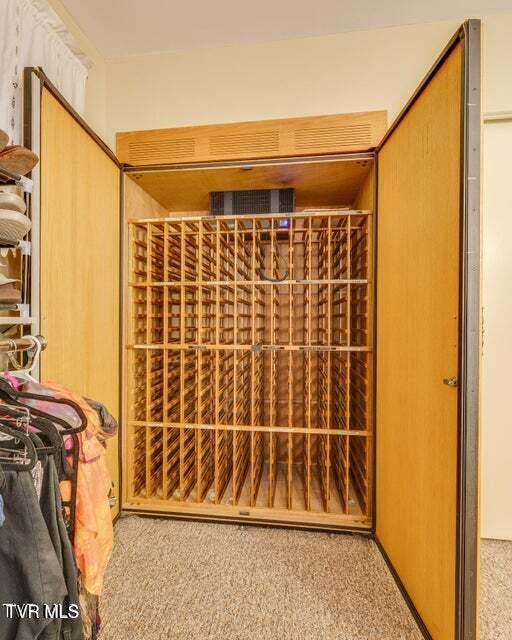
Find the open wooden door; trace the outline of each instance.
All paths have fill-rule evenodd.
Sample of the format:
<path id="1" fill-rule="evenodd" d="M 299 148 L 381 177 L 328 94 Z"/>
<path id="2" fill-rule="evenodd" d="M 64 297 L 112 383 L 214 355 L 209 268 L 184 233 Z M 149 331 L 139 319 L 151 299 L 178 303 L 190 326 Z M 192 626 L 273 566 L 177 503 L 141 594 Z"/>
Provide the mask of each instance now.
<path id="1" fill-rule="evenodd" d="M 376 538 L 426 637 L 436 640 L 472 640 L 477 637 L 478 485 L 479 247 L 480 79 L 480 21 L 470 20 L 457 33 L 378 148 L 378 248 L 377 252 L 376 493 Z"/>
<path id="2" fill-rule="evenodd" d="M 120 263 L 120 165 L 114 155 L 87 126 L 38 69 L 27 69 L 25 76 L 25 144 L 29 145 L 42 157 L 34 183 L 33 206 L 33 233 L 43 238 L 44 242 L 34 242 L 32 285 L 32 306 L 38 318 L 39 332 L 47 339 L 48 347 L 41 357 L 40 380 L 59 382 L 82 395 L 102 402 L 119 421 L 120 406 L 120 341 L 119 337 L 120 315 L 119 283 Z M 119 445 L 117 436 L 108 441 L 108 462 L 114 482 L 112 509 L 113 517 L 119 512 Z"/>

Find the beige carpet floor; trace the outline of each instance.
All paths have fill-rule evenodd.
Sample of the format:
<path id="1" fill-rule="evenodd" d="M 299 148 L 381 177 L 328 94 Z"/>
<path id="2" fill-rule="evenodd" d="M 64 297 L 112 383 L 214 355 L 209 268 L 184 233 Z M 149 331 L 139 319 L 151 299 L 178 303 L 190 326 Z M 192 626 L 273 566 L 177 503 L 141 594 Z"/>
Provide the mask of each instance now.
<path id="1" fill-rule="evenodd" d="M 100 640 L 288 640 L 420 640 L 421 636 L 376 546 L 364 537 L 156 519 L 144 519 L 132 516 L 121 519 L 116 526 L 114 554 L 107 574 L 102 606 L 103 627 Z M 512 544 L 485 541 L 483 545 L 482 572 L 482 640 L 512 640 Z"/>
<path id="2" fill-rule="evenodd" d="M 114 555 L 107 576 L 102 607 L 103 629 L 100 640 L 204 640 L 211 639 L 234 640 L 419 640 L 421 636 L 375 545 L 364 537 L 261 528 L 127 517 L 117 523 Z"/>
<path id="3" fill-rule="evenodd" d="M 481 640 L 512 640 L 512 541 L 483 540 L 481 550 L 481 574 L 480 607 Z"/>

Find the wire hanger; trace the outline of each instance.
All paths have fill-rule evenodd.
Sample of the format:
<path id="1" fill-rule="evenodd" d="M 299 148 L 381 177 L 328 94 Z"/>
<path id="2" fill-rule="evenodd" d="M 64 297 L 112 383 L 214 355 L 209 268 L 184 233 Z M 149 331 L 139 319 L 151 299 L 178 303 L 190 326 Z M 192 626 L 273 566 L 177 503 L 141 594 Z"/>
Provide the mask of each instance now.
<path id="1" fill-rule="evenodd" d="M 7 352 L 7 356 L 13 367 L 15 376 L 33 382 L 39 382 L 30 374 L 38 365 L 41 352 L 43 348 L 41 341 L 38 336 L 28 335 L 27 336 L 23 336 L 23 338 L 32 342 L 34 354 L 29 365 L 22 369 L 13 355 L 15 350 Z"/>

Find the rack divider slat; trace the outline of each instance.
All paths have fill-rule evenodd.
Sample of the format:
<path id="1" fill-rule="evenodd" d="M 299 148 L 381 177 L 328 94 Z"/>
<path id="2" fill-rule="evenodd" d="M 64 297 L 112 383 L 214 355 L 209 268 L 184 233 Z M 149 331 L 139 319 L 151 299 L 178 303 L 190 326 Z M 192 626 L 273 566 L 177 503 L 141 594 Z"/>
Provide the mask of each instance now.
<path id="1" fill-rule="evenodd" d="M 186 352 L 180 351 L 180 422 L 185 422 L 185 364 Z M 180 428 L 180 446 L 179 467 L 180 471 L 179 476 L 180 477 L 178 499 L 182 500 L 184 489 L 184 468 L 185 446 L 185 431 Z M 185 341 L 186 313 L 186 305 L 185 301 L 186 295 L 186 289 L 182 288 L 181 292 L 180 303 L 181 308 L 180 313 L 180 341 Z M 185 280 L 185 224 L 181 228 L 180 279 Z"/>
<path id="2" fill-rule="evenodd" d="M 146 352 L 146 419 L 151 421 L 151 395 L 152 387 L 151 364 L 152 360 L 151 355 L 151 351 Z M 145 484 L 147 496 L 149 495 L 151 478 L 150 457 L 150 437 L 151 433 L 150 429 L 146 427 L 146 448 L 145 452 L 146 474 Z M 151 290 L 149 286 L 146 289 L 146 340 L 149 345 L 152 341 L 151 297 Z M 151 270 L 152 258 L 151 224 L 147 223 L 146 227 L 147 247 L 146 260 L 147 258 L 146 273 L 148 281 L 151 284 L 152 274 Z"/>
<path id="3" fill-rule="evenodd" d="M 237 221 L 235 221 L 233 234 L 234 238 L 233 280 L 234 284 L 233 293 L 234 300 L 233 307 L 233 343 L 235 347 L 237 346 L 238 338 L 238 293 L 237 289 L 238 271 L 238 244 Z M 238 412 L 237 399 L 238 363 L 238 354 L 236 349 L 233 352 L 234 361 L 233 370 L 233 383 L 232 387 L 233 399 L 233 425 L 237 425 L 237 416 Z M 238 434 L 233 433 L 233 468 L 232 489 L 233 503 L 235 503 L 237 489 L 238 455 Z"/>
<path id="4" fill-rule="evenodd" d="M 311 474 L 310 470 L 311 462 L 311 437 L 310 433 L 312 426 L 311 406 L 312 402 L 311 369 L 311 354 L 308 350 L 306 357 L 307 364 L 305 368 L 306 384 L 306 398 L 307 410 L 306 408 L 308 434 L 305 437 L 305 456 L 304 473 L 305 477 L 304 481 L 305 495 L 305 510 L 309 512 L 311 504 L 311 488 L 310 484 Z M 313 250 L 312 246 L 313 240 L 313 219 L 309 218 L 309 232 L 307 238 L 308 267 L 311 275 L 313 267 Z M 308 325 L 307 346 L 312 345 L 312 325 L 313 321 L 312 310 L 312 289 L 308 289 L 308 307 L 307 311 Z"/>
<path id="5" fill-rule="evenodd" d="M 165 349 L 163 352 L 163 422 L 169 421 L 169 352 Z M 167 499 L 169 492 L 169 479 L 168 466 L 169 462 L 168 437 L 168 428 L 164 428 L 163 437 L 163 468 L 162 489 L 163 497 Z M 163 341 L 167 342 L 169 331 L 169 292 L 168 288 L 164 288 L 163 295 Z M 163 251 L 163 278 L 167 279 L 167 274 L 169 255 L 168 226 L 164 224 Z"/>
<path id="6" fill-rule="evenodd" d="M 218 505 L 218 499 L 220 488 L 220 469 L 221 441 L 221 433 L 218 429 L 215 433 L 214 464 L 214 500 Z M 220 421 L 220 359 L 221 355 L 220 351 L 215 351 L 215 395 L 214 399 L 215 407 L 215 420 L 218 425 Z M 220 288 L 217 284 L 216 289 L 215 339 L 215 343 L 219 345 L 220 339 Z M 216 262 L 215 266 L 216 270 L 216 280 L 220 280 L 220 238 L 219 229 L 220 221 L 216 220 L 215 224 Z"/>
<path id="7" fill-rule="evenodd" d="M 250 506 L 254 506 L 256 498 L 256 449 L 255 435 L 253 431 L 250 435 Z M 256 388 L 257 383 L 256 376 L 256 354 L 253 350 L 250 355 L 251 361 L 251 389 L 250 393 L 251 401 L 251 425 L 256 423 Z M 256 344 L 256 290 L 253 282 L 251 285 L 252 308 L 251 325 L 251 340 L 252 344 Z M 251 279 L 254 282 L 256 269 L 256 234 L 252 232 Z M 253 230 L 256 223 L 257 222 L 253 221 Z"/>
<path id="8" fill-rule="evenodd" d="M 346 453 L 345 458 L 346 462 L 345 469 L 345 490 L 344 501 L 347 510 L 349 505 L 350 495 L 350 447 L 351 445 L 350 436 L 345 437 L 346 447 Z M 347 370 L 346 379 L 346 391 L 347 395 L 346 402 L 346 414 L 345 421 L 348 429 L 350 429 L 351 414 L 350 416 L 351 395 L 350 354 L 348 351 L 346 365 Z M 346 298 L 346 332 L 348 344 L 351 344 L 351 285 L 348 284 Z M 352 271 L 351 259 L 351 221 L 349 217 L 347 221 L 347 275 L 349 279 Z"/>
<path id="9" fill-rule="evenodd" d="M 287 508 L 292 510 L 293 502 L 292 498 L 293 468 L 293 437 L 290 432 L 287 437 Z M 293 427 L 294 421 L 293 390 L 293 353 L 290 349 L 288 352 L 288 387 L 287 391 L 288 397 L 288 428 Z M 288 347 L 293 343 L 293 288 L 291 282 L 288 286 L 288 295 L 289 299 L 288 310 Z M 291 280 L 294 273 L 294 263 L 293 240 L 294 229 L 293 220 L 290 220 L 289 229 L 288 261 L 289 269 L 289 276 Z"/>
<path id="10" fill-rule="evenodd" d="M 269 260 L 271 285 L 270 286 L 270 343 L 275 344 L 275 287 L 273 283 L 274 277 L 274 221 L 270 220 L 270 251 Z M 274 471 L 273 467 L 274 459 L 274 434 L 270 433 L 268 437 L 268 475 L 267 488 L 268 492 L 267 505 L 270 509 L 273 505 L 273 479 Z M 275 362 L 275 354 L 271 351 L 270 357 L 269 396 L 269 411 L 270 415 L 269 420 L 270 424 L 274 424 L 276 421 L 274 413 L 275 379 L 276 379 L 274 370 Z"/>
<path id="11" fill-rule="evenodd" d="M 328 275 L 327 273 L 328 282 L 327 286 L 328 290 L 327 317 L 328 321 L 328 331 L 329 341 L 332 342 L 332 286 L 330 282 L 332 278 L 332 218 L 328 219 L 328 232 L 327 249 L 328 255 L 327 259 Z M 325 511 L 330 512 L 331 492 L 331 478 L 330 449 L 331 441 L 330 436 L 326 436 L 325 441 Z M 326 401 L 325 405 L 326 415 L 326 425 L 329 430 L 331 427 L 331 352 L 326 354 L 327 360 Z"/>
<path id="12" fill-rule="evenodd" d="M 203 337 L 203 236 L 203 229 L 202 224 L 199 224 L 198 233 L 198 255 L 197 259 L 198 263 L 198 306 L 197 329 L 197 339 L 198 345 L 202 345 Z M 202 501 L 203 473 L 202 462 L 202 431 L 198 430 L 196 436 L 196 494 L 196 499 L 198 502 Z M 202 401 L 203 397 L 203 388 L 202 365 L 203 352 L 199 350 L 197 355 L 198 361 L 197 392 L 197 406 L 196 410 L 198 423 L 202 423 L 203 419 Z"/>

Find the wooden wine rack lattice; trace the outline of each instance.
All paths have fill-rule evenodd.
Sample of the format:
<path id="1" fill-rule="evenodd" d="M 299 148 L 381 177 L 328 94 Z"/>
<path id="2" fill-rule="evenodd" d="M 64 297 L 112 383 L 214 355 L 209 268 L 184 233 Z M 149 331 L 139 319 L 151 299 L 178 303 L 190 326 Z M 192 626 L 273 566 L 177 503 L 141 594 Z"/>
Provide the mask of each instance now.
<path id="1" fill-rule="evenodd" d="M 367 527 L 371 525 L 371 213 L 342 209 L 274 215 L 197 217 L 129 221 L 129 307 L 127 372 L 128 418 L 126 442 L 128 454 L 127 504 L 157 510 L 312 524 L 345 525 Z"/>

